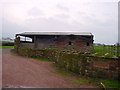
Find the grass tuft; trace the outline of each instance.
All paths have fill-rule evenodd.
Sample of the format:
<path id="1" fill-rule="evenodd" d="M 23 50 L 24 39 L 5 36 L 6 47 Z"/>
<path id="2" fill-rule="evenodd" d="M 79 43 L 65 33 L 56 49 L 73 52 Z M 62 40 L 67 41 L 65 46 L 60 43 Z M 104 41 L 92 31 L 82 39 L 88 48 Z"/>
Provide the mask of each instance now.
<path id="1" fill-rule="evenodd" d="M 53 60 L 43 58 L 33 57 L 31 58 L 41 61 L 53 62 Z"/>
<path id="2" fill-rule="evenodd" d="M 88 79 L 81 78 L 79 79 L 74 79 L 73 82 L 78 83 L 89 83 L 91 81 Z"/>
<path id="3" fill-rule="evenodd" d="M 113 88 L 120 89 L 120 83 L 118 81 L 108 80 L 104 80 L 100 81 L 105 85 L 106 88 Z"/>
<path id="4" fill-rule="evenodd" d="M 82 78 L 79 78 L 72 80 L 74 83 L 87 84 L 89 84 L 97 87 L 98 88 L 102 88 L 98 80 L 96 79 L 84 77 L 80 77 Z"/>

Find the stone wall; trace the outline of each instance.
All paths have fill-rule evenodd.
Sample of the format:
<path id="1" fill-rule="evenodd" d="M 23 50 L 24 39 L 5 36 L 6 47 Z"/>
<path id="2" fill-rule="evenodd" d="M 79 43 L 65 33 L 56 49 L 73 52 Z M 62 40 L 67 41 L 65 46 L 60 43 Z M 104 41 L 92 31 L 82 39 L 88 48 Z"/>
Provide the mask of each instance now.
<path id="1" fill-rule="evenodd" d="M 26 48 L 34 48 L 34 45 L 36 44 L 32 43 L 20 43 L 20 46 Z"/>
<path id="2" fill-rule="evenodd" d="M 61 46 L 63 45 L 59 46 L 61 45 L 49 44 L 37 43 L 37 47 L 36 48 L 41 49 L 46 49 L 44 48 L 52 49 L 56 49 L 69 50 L 77 51 L 86 52 L 92 52 L 93 50 L 93 46 L 84 46 L 80 47 L 75 45 L 70 46 L 68 45 Z M 35 43 L 20 43 L 20 47 L 29 48 L 27 47 L 31 48 L 35 48 L 35 47 Z"/>
<path id="3" fill-rule="evenodd" d="M 79 52 L 66 51 L 54 49 L 40 49 L 26 48 L 18 47 L 16 51 L 16 48 L 15 51 L 20 55 L 30 57 L 38 57 L 50 59 L 54 61 L 58 66 L 64 68 L 68 70 L 82 75 L 85 76 L 97 78 L 102 78 L 115 79 L 119 79 L 120 71 L 120 66 L 119 68 L 120 60 L 120 59 L 109 58 L 101 57 L 91 56 L 88 54 L 82 54 Z"/>

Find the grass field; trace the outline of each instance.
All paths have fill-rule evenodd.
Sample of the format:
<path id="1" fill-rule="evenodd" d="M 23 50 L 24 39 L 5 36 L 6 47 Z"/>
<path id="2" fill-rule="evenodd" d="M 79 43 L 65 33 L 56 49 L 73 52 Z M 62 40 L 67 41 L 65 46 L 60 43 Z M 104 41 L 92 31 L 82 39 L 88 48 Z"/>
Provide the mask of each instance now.
<path id="1" fill-rule="evenodd" d="M 119 47 L 115 46 L 111 46 L 105 45 L 107 46 L 94 46 L 94 52 L 97 53 L 102 56 L 103 55 L 107 54 L 108 55 L 111 57 L 115 56 L 119 56 L 120 54 L 120 45 Z"/>
<path id="2" fill-rule="evenodd" d="M 14 48 L 14 46 L 0 46 L 0 49 L 5 49 Z"/>

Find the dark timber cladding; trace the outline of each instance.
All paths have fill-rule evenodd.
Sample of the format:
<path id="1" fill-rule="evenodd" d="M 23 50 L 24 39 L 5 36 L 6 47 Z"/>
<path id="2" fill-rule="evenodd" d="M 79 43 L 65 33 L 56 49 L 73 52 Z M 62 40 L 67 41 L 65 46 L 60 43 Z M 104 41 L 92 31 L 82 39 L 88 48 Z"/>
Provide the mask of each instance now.
<path id="1" fill-rule="evenodd" d="M 25 37 L 25 41 L 20 41 L 20 45 L 18 46 L 24 47 L 35 48 L 39 48 L 43 49 L 46 48 L 57 49 L 72 50 L 84 52 L 91 52 L 93 49 L 93 35 L 91 33 L 77 32 L 23 32 L 25 33 L 17 34 L 16 35 L 16 39 L 20 38 L 19 39 L 18 41 L 20 40 L 21 36 Z M 31 38 L 32 40 L 31 42 L 27 41 L 26 42 L 26 37 Z"/>

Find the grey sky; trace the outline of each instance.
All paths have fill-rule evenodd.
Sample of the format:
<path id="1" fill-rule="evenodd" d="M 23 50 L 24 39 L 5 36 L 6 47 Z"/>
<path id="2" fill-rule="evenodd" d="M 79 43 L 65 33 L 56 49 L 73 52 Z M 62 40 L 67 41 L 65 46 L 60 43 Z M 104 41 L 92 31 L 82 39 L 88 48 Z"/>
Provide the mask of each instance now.
<path id="1" fill-rule="evenodd" d="M 2 29 L 2 36 L 5 37 L 9 37 L 14 38 L 14 37 L 16 33 L 27 32 L 33 32 L 37 31 L 42 32 L 91 32 L 93 33 L 95 37 L 94 38 L 95 42 L 98 42 L 108 44 L 113 44 L 117 42 L 118 40 L 118 4 L 117 0 L 103 0 L 97 0 L 93 2 L 92 0 L 69 0 L 69 3 L 68 0 L 18 0 L 5 0 L 1 2 L 0 7 L 1 7 L 0 10 L 0 19 L 2 27 L 0 30 Z"/>

